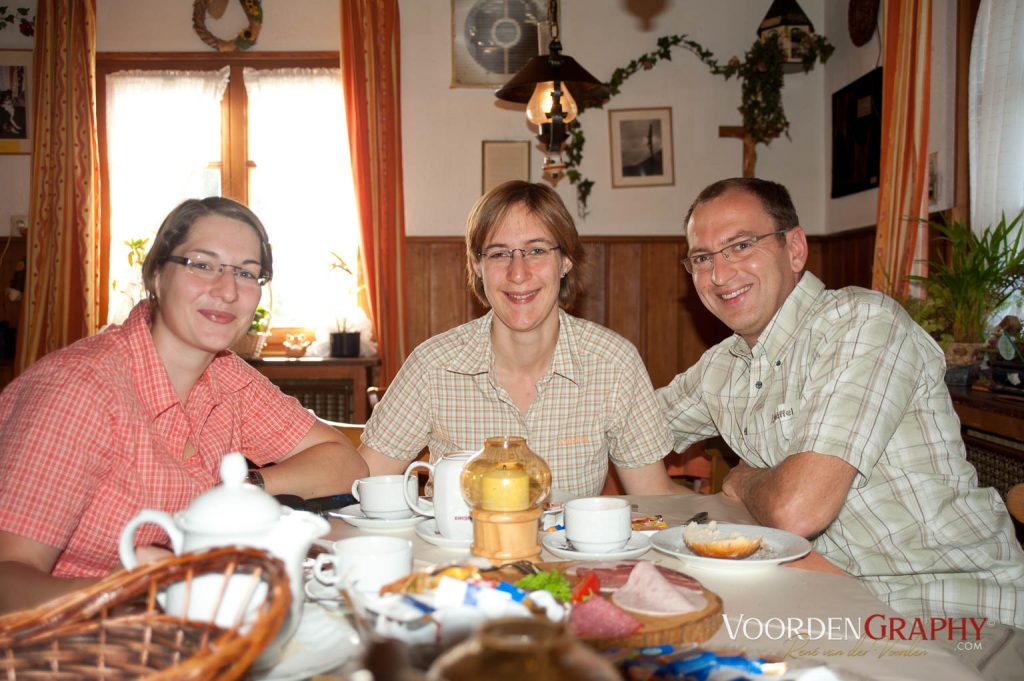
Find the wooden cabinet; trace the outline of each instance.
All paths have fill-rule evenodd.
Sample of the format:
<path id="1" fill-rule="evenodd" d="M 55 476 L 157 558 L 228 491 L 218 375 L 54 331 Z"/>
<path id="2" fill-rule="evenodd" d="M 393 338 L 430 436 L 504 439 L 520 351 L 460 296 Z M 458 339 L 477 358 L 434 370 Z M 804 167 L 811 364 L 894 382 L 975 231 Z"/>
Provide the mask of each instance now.
<path id="1" fill-rule="evenodd" d="M 352 423 L 365 423 L 368 413 L 367 389 L 371 381 L 371 373 L 379 363 L 379 357 L 357 358 L 299 358 L 269 357 L 246 360 L 287 394 L 294 396 L 305 407 L 312 410 L 318 417 L 333 421 Z"/>

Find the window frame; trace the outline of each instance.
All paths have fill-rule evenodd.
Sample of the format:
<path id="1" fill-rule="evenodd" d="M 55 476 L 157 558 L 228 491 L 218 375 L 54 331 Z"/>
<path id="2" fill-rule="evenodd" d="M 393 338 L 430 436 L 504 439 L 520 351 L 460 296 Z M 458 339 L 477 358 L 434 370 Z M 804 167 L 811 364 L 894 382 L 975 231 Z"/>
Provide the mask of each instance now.
<path id="1" fill-rule="evenodd" d="M 113 72 L 127 70 L 182 70 L 215 71 L 228 66 L 230 70 L 229 81 L 221 105 L 221 181 L 222 195 L 248 204 L 248 169 L 252 165 L 248 157 L 247 120 L 247 98 L 242 72 L 247 67 L 262 69 L 289 68 L 340 68 L 340 53 L 327 51 L 303 52 L 210 53 L 206 52 L 97 52 L 96 57 L 96 90 L 97 134 L 101 193 L 100 216 L 100 248 L 99 259 L 101 280 L 100 301 L 100 319 L 106 319 L 109 304 L 110 252 L 110 214 L 109 165 L 107 153 L 106 106 L 106 76 Z"/>

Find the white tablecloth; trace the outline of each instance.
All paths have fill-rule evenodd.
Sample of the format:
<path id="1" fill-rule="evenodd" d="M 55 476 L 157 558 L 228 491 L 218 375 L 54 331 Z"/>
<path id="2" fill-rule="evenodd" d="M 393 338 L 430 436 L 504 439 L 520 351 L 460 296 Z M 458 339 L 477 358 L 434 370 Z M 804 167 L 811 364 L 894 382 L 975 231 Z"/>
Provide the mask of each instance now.
<path id="1" fill-rule="evenodd" d="M 683 566 L 679 559 L 651 550 L 641 558 L 689 573 L 722 598 L 724 605 L 724 624 L 706 645 L 712 648 L 741 649 L 752 654 L 796 658 L 829 665 L 845 678 L 888 679 L 926 679 L 930 681 L 962 681 L 981 678 L 949 649 L 928 641 L 900 642 L 876 641 L 863 636 L 863 622 L 872 615 L 899 616 L 849 576 L 784 566 L 748 572 L 709 570 Z M 719 495 L 694 495 L 663 497 L 629 496 L 641 514 L 661 514 L 671 528 L 699 511 L 706 510 L 714 520 L 737 523 L 753 523 L 744 506 Z M 410 529 L 385 534 L 411 538 L 416 565 L 451 563 L 470 556 L 468 549 L 444 549 L 425 542 Z M 358 529 L 334 518 L 330 539 L 374 533 Z M 824 627 L 833 627 L 829 639 L 810 640 L 787 636 L 782 627 L 819 635 Z M 542 561 L 560 560 L 544 550 Z M 861 635 L 849 633 L 854 627 Z"/>

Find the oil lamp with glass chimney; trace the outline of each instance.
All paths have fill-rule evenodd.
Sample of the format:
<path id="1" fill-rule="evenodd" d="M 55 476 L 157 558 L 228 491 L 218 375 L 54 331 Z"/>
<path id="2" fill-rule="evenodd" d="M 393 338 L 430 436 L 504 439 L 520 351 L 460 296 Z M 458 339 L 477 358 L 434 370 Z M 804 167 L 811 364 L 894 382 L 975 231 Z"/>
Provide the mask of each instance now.
<path id="1" fill-rule="evenodd" d="M 548 497 L 551 487 L 551 474 L 548 465 L 528 447 L 525 439 L 521 437 L 503 436 L 486 439 L 482 452 L 467 463 L 461 475 L 461 485 L 464 497 L 471 510 L 474 537 L 472 553 L 492 560 L 507 561 L 524 559 L 537 560 L 540 554 L 538 535 L 541 505 Z"/>

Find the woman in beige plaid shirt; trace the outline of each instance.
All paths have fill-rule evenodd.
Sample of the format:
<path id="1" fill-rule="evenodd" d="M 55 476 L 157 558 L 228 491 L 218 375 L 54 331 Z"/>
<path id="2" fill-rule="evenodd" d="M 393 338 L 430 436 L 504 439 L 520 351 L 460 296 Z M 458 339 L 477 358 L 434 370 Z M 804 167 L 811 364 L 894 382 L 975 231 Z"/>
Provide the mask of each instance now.
<path id="1" fill-rule="evenodd" d="M 611 460 L 628 494 L 667 494 L 687 491 L 671 482 L 661 459 L 672 449 L 668 428 L 655 402 L 650 379 L 634 346 L 611 330 L 565 313 L 580 289 L 583 251 L 572 217 L 555 191 L 543 185 L 513 180 L 494 189 L 480 199 L 469 214 L 466 239 L 469 285 L 490 311 L 482 317 L 425 341 L 410 355 L 366 426 L 360 451 L 374 475 L 399 472 L 427 446 L 433 461 L 451 451 L 480 449 L 485 438 L 501 435 L 523 436 L 552 469 L 554 490 L 568 496 L 599 495 Z"/>

